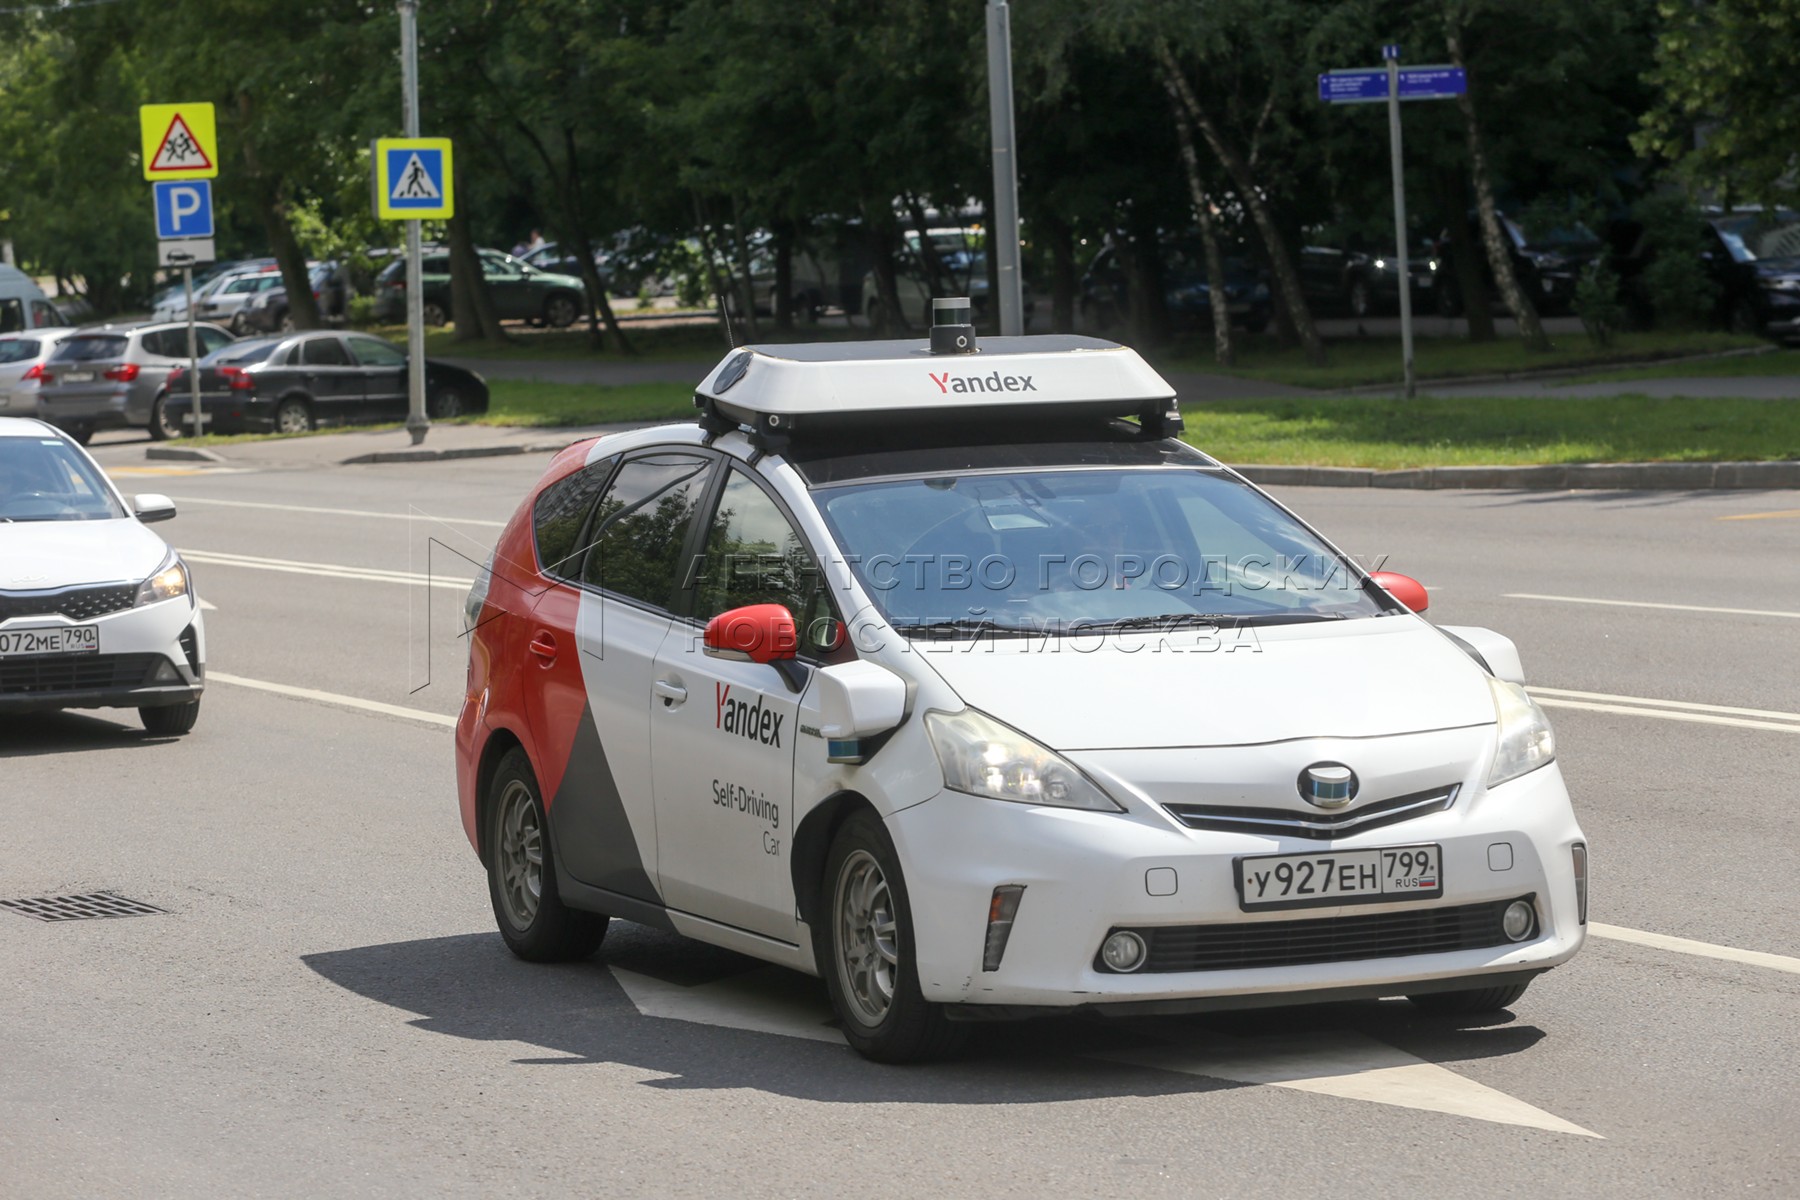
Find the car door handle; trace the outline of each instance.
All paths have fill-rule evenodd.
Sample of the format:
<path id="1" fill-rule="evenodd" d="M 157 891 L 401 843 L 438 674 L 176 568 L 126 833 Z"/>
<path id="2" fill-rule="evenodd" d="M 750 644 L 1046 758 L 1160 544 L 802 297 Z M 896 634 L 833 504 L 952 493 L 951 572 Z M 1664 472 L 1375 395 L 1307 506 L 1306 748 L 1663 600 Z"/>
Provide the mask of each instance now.
<path id="1" fill-rule="evenodd" d="M 529 643 L 528 649 L 543 660 L 546 666 L 555 660 L 558 650 L 556 639 L 548 631 L 539 631 Z"/>
<path id="2" fill-rule="evenodd" d="M 665 679 L 658 679 L 653 682 L 653 692 L 664 700 L 666 707 L 684 703 L 689 693 L 685 687 Z"/>

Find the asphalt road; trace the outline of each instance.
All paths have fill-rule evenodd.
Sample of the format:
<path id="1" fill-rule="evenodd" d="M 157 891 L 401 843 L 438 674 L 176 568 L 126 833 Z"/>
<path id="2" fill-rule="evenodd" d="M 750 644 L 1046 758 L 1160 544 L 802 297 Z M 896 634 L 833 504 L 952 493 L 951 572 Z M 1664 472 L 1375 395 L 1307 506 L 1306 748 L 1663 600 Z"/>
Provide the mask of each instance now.
<path id="1" fill-rule="evenodd" d="M 883 1195 L 1556 1196 L 1796 1195 L 1800 1185 L 1800 890 L 1791 850 L 1800 774 L 1800 493 L 1526 494 L 1287 489 L 1282 495 L 1359 556 L 1417 576 L 1433 588 L 1432 616 L 1512 634 L 1557 726 L 1563 765 L 1592 846 L 1597 933 L 1574 963 L 1540 978 L 1510 1016 L 1474 1022 L 1421 1016 L 1402 1000 L 1226 1017 L 1111 1022 L 1072 1020 L 983 1028 L 964 1062 L 904 1070 L 865 1064 L 836 1039 L 816 982 L 620 922 L 594 962 L 550 969 L 514 962 L 494 934 L 481 871 L 456 818 L 449 728 L 463 673 L 456 615 L 465 581 L 543 461 L 541 456 L 376 467 L 148 472 L 139 447 L 102 449 L 125 489 L 173 493 L 182 514 L 162 530 L 189 555 L 208 614 L 213 677 L 198 728 L 183 740 L 148 740 L 129 714 L 64 715 L 0 723 L 0 898 L 110 890 L 168 911 L 129 919 L 44 924 L 0 910 L 0 1196 Z M 1648 946 L 1639 932 L 1688 941 Z"/>

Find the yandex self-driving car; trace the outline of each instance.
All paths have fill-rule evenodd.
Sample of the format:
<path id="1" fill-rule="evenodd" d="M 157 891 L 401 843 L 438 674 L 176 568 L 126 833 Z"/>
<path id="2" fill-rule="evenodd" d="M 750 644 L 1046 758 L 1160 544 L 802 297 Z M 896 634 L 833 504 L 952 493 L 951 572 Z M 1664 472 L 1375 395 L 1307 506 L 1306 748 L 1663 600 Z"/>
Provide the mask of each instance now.
<path id="1" fill-rule="evenodd" d="M 471 663 L 455 739 L 462 822 L 486 869 L 500 934 L 521 958 L 544 961 L 592 954 L 612 917 L 641 922 L 824 977 L 847 1039 L 866 1056 L 894 1062 L 948 1053 L 973 1021 L 1080 1008 L 1123 1015 L 1401 995 L 1430 1010 L 1475 1011 L 1512 1005 L 1534 976 L 1574 956 L 1585 938 L 1587 857 L 1543 713 L 1525 692 L 1517 649 L 1499 633 L 1427 623 L 1424 588 L 1401 575 L 1370 574 L 1245 478 L 1182 441 L 1174 391 L 1133 350 L 1096 339 L 1060 336 L 983 339 L 950 307 L 926 340 L 752 347 L 732 351 L 697 387 L 695 421 L 588 439 L 561 452 L 504 530 L 468 601 Z"/>

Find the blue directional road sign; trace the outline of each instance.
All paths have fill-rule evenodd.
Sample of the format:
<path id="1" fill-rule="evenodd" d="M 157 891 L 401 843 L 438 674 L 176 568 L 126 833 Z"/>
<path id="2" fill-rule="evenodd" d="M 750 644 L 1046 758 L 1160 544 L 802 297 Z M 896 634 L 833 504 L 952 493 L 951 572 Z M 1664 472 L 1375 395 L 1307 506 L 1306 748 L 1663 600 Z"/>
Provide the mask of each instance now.
<path id="1" fill-rule="evenodd" d="M 215 234 L 210 179 L 153 182 L 153 189 L 158 239 L 179 239 L 212 238 Z"/>
<path id="2" fill-rule="evenodd" d="M 1322 102 L 1337 104 L 1384 102 L 1388 99 L 1388 74 L 1385 68 L 1334 71 L 1318 76 L 1319 98 Z M 1451 98 L 1467 92 L 1464 68 L 1447 65 L 1401 67 L 1399 71 L 1399 100 L 1404 101 Z"/>

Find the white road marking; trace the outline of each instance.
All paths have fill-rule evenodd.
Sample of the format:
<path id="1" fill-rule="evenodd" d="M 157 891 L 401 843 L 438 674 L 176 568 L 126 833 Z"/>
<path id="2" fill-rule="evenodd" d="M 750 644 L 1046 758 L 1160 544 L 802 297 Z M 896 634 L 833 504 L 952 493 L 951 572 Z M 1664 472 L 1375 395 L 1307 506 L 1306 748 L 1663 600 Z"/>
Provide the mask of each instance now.
<path id="1" fill-rule="evenodd" d="M 1448 1069 L 1356 1032 L 1335 1031 L 1240 1039 L 1209 1034 L 1204 1042 L 1099 1054 L 1092 1057 L 1187 1074 L 1272 1086 L 1594 1138 L 1602 1136 L 1497 1090 L 1465 1078 Z"/>
<path id="2" fill-rule="evenodd" d="M 1737 948 L 1628 928 L 1590 922 L 1588 928 L 1594 936 L 1686 954 L 1747 964 L 1800 975 L 1800 958 Z"/>
<path id="3" fill-rule="evenodd" d="M 434 587 L 466 592 L 474 582 L 472 578 L 426 574 L 338 564 L 290 560 L 184 548 L 180 551 L 183 557 L 192 562 L 210 565 L 221 565 L 334 578 Z"/>
<path id="4" fill-rule="evenodd" d="M 1773 610 L 1759 610 L 1725 607 L 1703 606 L 1666 603 L 1523 593 L 1506 593 L 1502 598 L 1509 598 L 1583 604 L 1733 615 L 1761 616 L 1783 618 L 1800 619 L 1800 612 Z"/>
<path id="5" fill-rule="evenodd" d="M 1726 707 L 1578 692 L 1558 694 L 1558 690 L 1532 687 L 1527 689 L 1541 705 L 1547 708 L 1560 708 L 1770 731 L 1800 734 L 1800 715 L 1769 710 L 1739 710 Z M 1765 714 L 1773 720 L 1760 720 L 1720 714 L 1740 711 Z M 1562 698 L 1566 696 L 1595 696 L 1594 700 Z"/>
<path id="6" fill-rule="evenodd" d="M 418 511 L 400 512 L 345 509 L 194 497 L 170 497 L 178 504 L 210 505 L 311 514 L 404 520 L 427 520 L 456 525 L 472 525 L 496 528 L 502 528 L 507 522 L 495 520 L 450 517 Z"/>
<path id="7" fill-rule="evenodd" d="M 334 706 L 404 718 L 439 726 L 454 727 L 457 719 L 446 715 L 331 692 L 247 678 L 209 669 L 206 677 L 208 682 L 218 682 Z"/>
<path id="8" fill-rule="evenodd" d="M 202 598 L 198 600 L 198 606 L 203 611 L 216 611 L 218 606 Z"/>
<path id="9" fill-rule="evenodd" d="M 1768 710 L 1598 693 L 1532 686 L 1528 689 L 1534 696 L 1573 700 L 1580 700 L 1661 708 L 1679 709 L 1697 712 L 1772 719 L 1781 721 L 1800 722 L 1800 712 L 1790 712 L 1779 710 Z"/>
<path id="10" fill-rule="evenodd" d="M 608 967 L 638 1011 L 648 1016 L 845 1045 L 843 1035 L 831 1025 L 833 1013 L 821 1000 L 819 982 L 797 972 L 771 966 L 694 987 L 675 984 L 613 966 Z"/>

